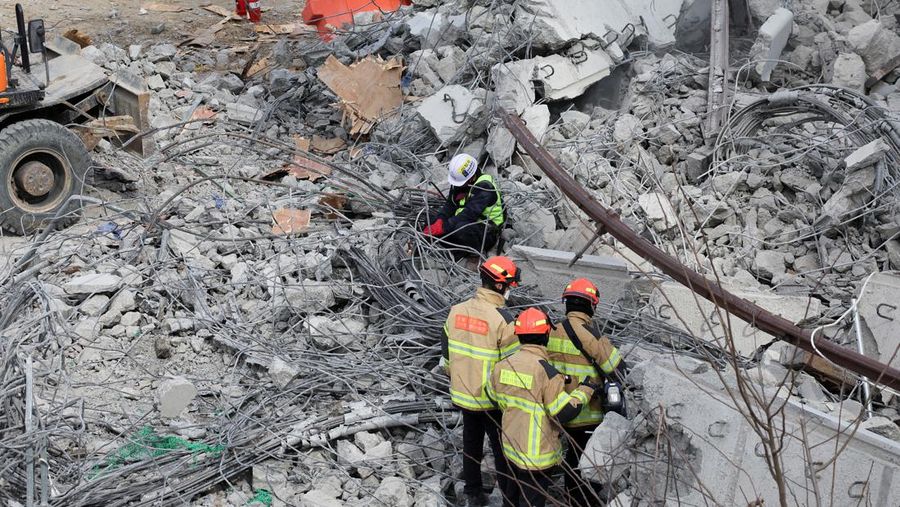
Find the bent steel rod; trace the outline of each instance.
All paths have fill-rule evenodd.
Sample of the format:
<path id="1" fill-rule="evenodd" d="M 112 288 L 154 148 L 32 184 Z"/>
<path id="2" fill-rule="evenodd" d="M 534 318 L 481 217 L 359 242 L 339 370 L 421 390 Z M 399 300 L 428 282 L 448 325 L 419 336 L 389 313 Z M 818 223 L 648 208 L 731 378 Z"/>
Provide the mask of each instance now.
<path id="1" fill-rule="evenodd" d="M 612 212 L 597 201 L 541 146 L 518 116 L 501 110 L 499 114 L 506 127 L 534 161 L 565 195 L 616 239 L 658 268 L 664 273 L 701 296 L 760 330 L 814 354 L 819 354 L 841 367 L 865 377 L 870 381 L 900 391 L 900 370 L 828 341 L 820 336 L 813 344 L 811 332 L 800 328 L 795 324 L 727 291 L 714 281 L 707 279 L 656 247 L 633 231 Z"/>

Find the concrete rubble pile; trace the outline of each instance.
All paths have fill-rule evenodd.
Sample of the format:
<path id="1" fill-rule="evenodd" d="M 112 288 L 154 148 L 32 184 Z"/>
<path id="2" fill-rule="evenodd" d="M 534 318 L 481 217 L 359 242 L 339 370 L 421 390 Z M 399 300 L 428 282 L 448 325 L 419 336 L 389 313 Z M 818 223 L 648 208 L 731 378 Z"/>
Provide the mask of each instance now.
<path id="1" fill-rule="evenodd" d="M 448 261 L 418 232 L 447 189 L 445 164 L 456 152 L 473 154 L 499 179 L 510 224 L 502 233 L 507 252 L 527 267 L 525 285 L 510 301 L 519 306 L 556 301 L 568 277 L 592 276 L 605 293 L 597 318 L 631 363 L 629 420 L 611 415 L 594 435 L 581 466 L 583 475 L 606 485 L 623 505 L 779 502 L 770 469 L 783 466 L 792 499 L 833 490 L 883 506 L 900 502 L 888 479 L 900 466 L 900 397 L 874 387 L 870 414 L 855 376 L 721 313 L 611 238 L 595 239 L 595 225 L 562 194 L 493 114 L 501 107 L 522 116 L 531 132 L 593 197 L 666 252 L 749 300 L 808 328 L 824 326 L 821 337 L 857 350 L 851 306 L 857 298 L 865 353 L 896 367 L 900 333 L 893 318 L 900 284 L 889 271 L 900 269 L 899 137 L 856 118 L 887 125 L 900 110 L 898 4 L 876 11 L 860 0 L 748 2 L 753 42 L 732 51 L 734 70 L 728 129 L 705 132 L 709 60 L 696 56 L 708 43 L 709 1 L 456 1 L 415 3 L 391 14 L 359 13 L 353 26 L 326 43 L 313 33 L 293 34 L 254 52 L 163 44 L 122 48 L 104 42 L 79 51 L 109 72 L 125 69 L 147 80 L 157 153 L 143 162 L 124 152 L 113 139 L 98 143 L 91 192 L 108 204 L 88 209 L 80 223 L 31 243 L 27 238 L 3 238 L 3 381 L 24 391 L 25 368 L 31 368 L 43 453 L 57 504 L 88 505 L 140 502 L 168 505 L 346 505 L 437 506 L 460 500 L 461 426 L 445 395 L 447 379 L 437 365 L 440 330 L 448 307 L 469 295 L 478 275 Z M 766 402 L 774 398 L 791 444 L 779 453 L 759 438 Z M 17 500 L 25 490 L 23 474 L 2 475 L 0 499 Z M 0 418 L 0 430 L 21 426 L 22 406 Z M 832 118 L 798 106 L 812 97 L 829 106 Z M 834 463 L 835 434 L 857 433 Z M 22 457 L 0 442 L 0 457 L 21 463 Z M 854 90 L 833 93 L 822 82 Z"/>

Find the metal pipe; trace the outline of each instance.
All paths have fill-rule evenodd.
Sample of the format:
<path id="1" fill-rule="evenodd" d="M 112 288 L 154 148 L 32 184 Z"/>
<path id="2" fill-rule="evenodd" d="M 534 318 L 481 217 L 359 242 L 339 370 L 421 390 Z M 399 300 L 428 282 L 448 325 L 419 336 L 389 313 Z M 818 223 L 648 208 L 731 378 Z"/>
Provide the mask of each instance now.
<path id="1" fill-rule="evenodd" d="M 864 354 L 863 340 L 862 335 L 861 322 L 857 305 L 858 301 L 856 298 L 851 300 L 854 324 L 854 329 L 857 340 L 857 350 L 860 354 Z M 872 415 L 872 402 L 869 382 L 866 376 L 861 376 L 860 380 L 862 388 L 862 397 L 863 404 L 866 408 L 866 415 L 865 419 L 869 419 Z"/>
<path id="2" fill-rule="evenodd" d="M 26 438 L 30 439 L 33 429 L 33 369 L 32 358 L 30 355 L 26 357 L 25 374 L 26 388 L 25 397 L 25 432 Z M 26 496 L 25 501 L 26 507 L 34 507 L 34 448 L 32 442 L 29 442 L 25 451 L 26 475 Z"/>
<path id="3" fill-rule="evenodd" d="M 814 345 L 810 331 L 801 329 L 793 323 L 727 291 L 714 281 L 709 280 L 659 249 L 633 231 L 612 212 L 598 202 L 541 146 L 518 116 L 501 110 L 499 114 L 507 127 L 526 152 L 565 195 L 594 220 L 600 224 L 615 238 L 666 274 L 724 310 L 748 322 L 751 326 L 814 354 L 819 354 L 838 365 L 858 374 L 865 376 L 874 382 L 896 390 L 900 390 L 900 371 L 849 349 L 844 348 L 820 338 Z"/>

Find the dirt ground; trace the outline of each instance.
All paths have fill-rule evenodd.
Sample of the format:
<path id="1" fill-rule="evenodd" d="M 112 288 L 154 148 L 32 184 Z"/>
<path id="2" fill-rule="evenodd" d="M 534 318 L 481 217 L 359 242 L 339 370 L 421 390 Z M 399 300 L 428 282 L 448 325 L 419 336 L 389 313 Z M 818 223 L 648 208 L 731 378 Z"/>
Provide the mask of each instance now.
<path id="1" fill-rule="evenodd" d="M 92 37 L 95 42 L 109 42 L 123 48 L 133 44 L 179 43 L 197 32 L 216 23 L 221 17 L 201 7 L 212 4 L 231 9 L 235 6 L 232 0 L 0 0 L 1 25 L 5 32 L 15 29 L 14 5 L 21 2 L 25 11 L 26 19 L 43 18 L 51 34 L 61 34 L 70 29 L 77 29 Z M 263 8 L 263 22 L 281 24 L 301 21 L 300 13 L 305 4 L 305 0 L 260 0 Z M 253 40 L 256 35 L 251 24 L 233 22 L 217 35 L 216 45 L 226 46 L 242 40 Z M 154 5 L 182 7 L 186 9 L 179 12 L 161 12 L 154 10 Z M 161 33 L 155 34 L 151 31 L 164 23 L 165 27 Z M 143 6 L 147 14 L 140 14 Z"/>

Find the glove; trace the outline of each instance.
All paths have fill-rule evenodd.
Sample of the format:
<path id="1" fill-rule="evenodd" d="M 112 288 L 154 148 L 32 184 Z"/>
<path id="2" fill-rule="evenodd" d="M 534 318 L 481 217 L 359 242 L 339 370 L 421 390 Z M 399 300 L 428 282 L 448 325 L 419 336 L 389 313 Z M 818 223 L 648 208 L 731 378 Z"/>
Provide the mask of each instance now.
<path id="1" fill-rule="evenodd" d="M 591 398 L 598 396 L 602 390 L 602 386 L 596 383 L 590 382 L 588 378 L 585 378 L 578 386 L 585 386 L 589 388 L 593 391 Z"/>
<path id="2" fill-rule="evenodd" d="M 439 219 L 434 222 L 423 229 L 423 234 L 430 236 L 440 236 L 444 234 L 444 228 L 443 219 Z"/>

